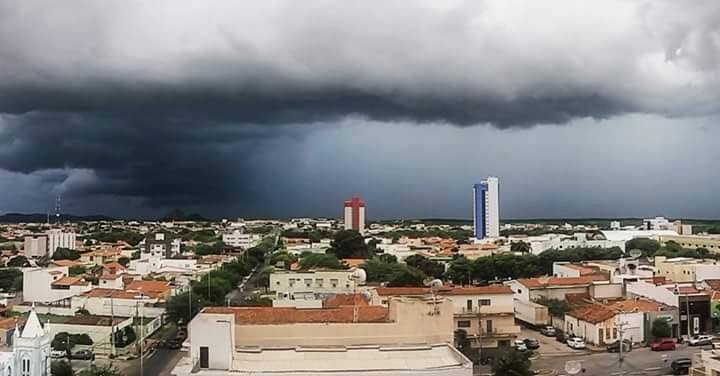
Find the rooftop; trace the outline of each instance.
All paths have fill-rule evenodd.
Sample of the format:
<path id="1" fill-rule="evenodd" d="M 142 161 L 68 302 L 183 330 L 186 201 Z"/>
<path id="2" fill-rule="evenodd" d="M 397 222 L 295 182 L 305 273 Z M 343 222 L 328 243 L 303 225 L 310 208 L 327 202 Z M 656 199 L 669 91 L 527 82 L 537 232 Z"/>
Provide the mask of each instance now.
<path id="1" fill-rule="evenodd" d="M 583 321 L 588 322 L 593 324 L 605 321 L 614 317 L 616 313 L 612 310 L 605 306 L 601 304 L 590 304 L 583 306 L 579 307 L 572 310 L 568 313 L 569 316 L 574 317 Z"/>
<path id="2" fill-rule="evenodd" d="M 629 299 L 625 300 L 617 301 L 607 304 L 608 308 L 617 312 L 657 312 L 661 311 L 664 306 L 660 303 L 654 301 L 642 299 Z"/>
<path id="3" fill-rule="evenodd" d="M 242 325 L 273 325 L 303 323 L 346 323 L 359 322 L 363 323 L 378 322 L 389 322 L 388 308 L 380 306 L 341 306 L 336 308 L 308 309 L 297 309 L 293 307 L 207 307 L 201 312 L 215 314 L 235 314 L 235 324 Z M 357 320 L 354 319 L 354 310 L 357 310 Z"/>
<path id="4" fill-rule="evenodd" d="M 53 282 L 52 285 L 55 286 L 71 286 L 88 285 L 88 282 L 84 281 L 81 277 L 73 277 L 67 276 Z"/>
<path id="5" fill-rule="evenodd" d="M 445 373 L 454 369 L 472 369 L 472 363 L 464 356 L 447 344 L 437 344 L 435 345 L 398 346 L 315 347 L 309 348 L 300 347 L 284 348 L 257 348 L 237 349 L 233 355 L 232 371 L 242 372 L 242 374 L 272 374 L 277 375 L 320 374 L 328 376 L 359 374 L 391 373 L 400 375 Z M 191 357 L 185 357 L 177 364 L 175 374 L 185 374 L 181 370 L 193 368 Z"/>
<path id="6" fill-rule="evenodd" d="M 134 280 L 125 286 L 126 290 L 141 291 L 145 293 L 151 293 L 164 294 L 170 291 L 169 282 L 165 281 L 150 281 L 138 280 Z"/>
<path id="7" fill-rule="evenodd" d="M 117 289 L 95 288 L 83 294 L 85 296 L 93 298 L 96 297 L 100 297 L 120 299 L 140 299 L 141 293 L 138 291 L 121 290 Z M 148 298 L 155 298 L 159 295 L 153 292 L 145 291 L 142 293 Z"/>
<path id="8" fill-rule="evenodd" d="M 597 281 L 608 281 L 608 277 L 604 275 L 594 274 L 578 277 L 544 277 L 520 279 L 516 281 L 529 288 L 561 287 L 564 286 L 589 285 Z"/>
<path id="9" fill-rule="evenodd" d="M 443 286 L 438 292 L 439 295 L 484 295 L 507 294 L 511 294 L 513 293 L 510 287 L 503 285 L 492 285 L 488 286 L 466 287 L 457 287 Z M 385 288 L 376 288 L 378 295 L 383 296 L 419 295 L 423 295 L 430 294 L 430 288 L 422 287 L 385 287 Z"/>

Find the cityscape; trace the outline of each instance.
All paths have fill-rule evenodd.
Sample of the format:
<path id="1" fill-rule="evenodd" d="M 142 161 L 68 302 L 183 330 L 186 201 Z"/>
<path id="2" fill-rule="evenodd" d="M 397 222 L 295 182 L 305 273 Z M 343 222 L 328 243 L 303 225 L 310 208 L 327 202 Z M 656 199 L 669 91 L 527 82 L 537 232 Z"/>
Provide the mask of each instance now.
<path id="1" fill-rule="evenodd" d="M 260 1 L 0 0 L 0 376 L 719 376 L 720 365 L 720 175 L 715 171 L 720 155 L 720 2 L 655 0 L 555 1 L 508 0 Z"/>

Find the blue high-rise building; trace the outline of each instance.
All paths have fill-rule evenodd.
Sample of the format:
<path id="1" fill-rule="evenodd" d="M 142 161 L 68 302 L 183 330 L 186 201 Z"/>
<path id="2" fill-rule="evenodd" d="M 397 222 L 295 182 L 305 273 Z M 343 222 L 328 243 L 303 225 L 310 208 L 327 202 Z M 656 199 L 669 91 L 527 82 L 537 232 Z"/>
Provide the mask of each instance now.
<path id="1" fill-rule="evenodd" d="M 474 233 L 476 239 L 493 238 L 499 237 L 499 186 L 498 179 L 494 177 L 488 177 L 487 179 L 473 186 L 473 205 Z"/>

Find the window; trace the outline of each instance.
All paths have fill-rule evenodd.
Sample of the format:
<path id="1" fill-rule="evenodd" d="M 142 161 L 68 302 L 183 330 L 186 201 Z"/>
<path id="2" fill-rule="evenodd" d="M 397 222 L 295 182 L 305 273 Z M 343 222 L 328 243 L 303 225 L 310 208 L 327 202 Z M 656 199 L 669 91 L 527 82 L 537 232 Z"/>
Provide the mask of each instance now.
<path id="1" fill-rule="evenodd" d="M 473 307 L 472 300 L 470 299 L 468 299 L 466 305 L 467 310 L 470 311 L 471 311 Z"/>
<path id="2" fill-rule="evenodd" d="M 522 292 L 522 289 L 518 289 L 517 292 L 519 294 L 523 293 Z"/>
<path id="3" fill-rule="evenodd" d="M 618 338 L 618 333 L 617 328 L 613 328 L 613 339 Z"/>
<path id="4" fill-rule="evenodd" d="M 493 321 L 491 320 L 486 320 L 486 327 L 487 333 L 492 333 L 493 331 Z"/>
<path id="5" fill-rule="evenodd" d="M 21 375 L 24 376 L 29 376 L 30 374 L 30 359 L 28 358 L 23 358 L 22 361 L 22 370 Z"/>
<path id="6" fill-rule="evenodd" d="M 304 282 L 306 287 L 311 287 L 312 285 L 312 279 L 305 279 Z"/>
<path id="7" fill-rule="evenodd" d="M 457 322 L 457 327 L 460 328 L 470 328 L 471 326 L 471 322 L 468 320 L 462 320 Z"/>
<path id="8" fill-rule="evenodd" d="M 509 347 L 510 345 L 510 341 L 508 340 L 499 340 L 498 342 L 498 346 L 501 347 Z"/>
<path id="9" fill-rule="evenodd" d="M 338 279 L 330 279 L 330 283 L 333 288 L 336 287 L 337 287 L 337 285 L 339 281 Z"/>
<path id="10" fill-rule="evenodd" d="M 323 279 L 317 279 L 315 280 L 316 286 L 317 287 L 322 288 L 323 286 Z"/>
<path id="11" fill-rule="evenodd" d="M 292 287 L 295 285 L 295 280 L 293 279 L 291 279 L 287 282 L 289 282 L 289 286 Z"/>
<path id="12" fill-rule="evenodd" d="M 489 299 L 479 299 L 478 301 L 478 305 L 481 306 L 487 306 L 491 305 L 491 300 Z"/>
<path id="13" fill-rule="evenodd" d="M 276 281 L 276 285 L 280 285 L 280 281 Z"/>

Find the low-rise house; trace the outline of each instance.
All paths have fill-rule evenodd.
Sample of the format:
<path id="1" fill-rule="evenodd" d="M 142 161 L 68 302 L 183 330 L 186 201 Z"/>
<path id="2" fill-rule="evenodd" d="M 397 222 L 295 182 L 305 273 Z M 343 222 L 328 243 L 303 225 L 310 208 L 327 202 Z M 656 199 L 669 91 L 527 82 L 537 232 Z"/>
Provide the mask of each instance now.
<path id="1" fill-rule="evenodd" d="M 278 298 L 282 298 L 296 294 L 301 293 L 332 294 L 343 294 L 352 293 L 356 287 L 351 277 L 353 271 L 349 270 L 323 270 L 291 271 L 283 271 L 277 270 L 270 274 L 269 289 L 275 292 Z"/>
<path id="2" fill-rule="evenodd" d="M 244 249 L 248 249 L 254 247 L 258 245 L 262 239 L 262 235 L 258 234 L 246 233 L 237 229 L 231 232 L 225 233 L 222 236 L 222 240 L 225 244 L 230 246 Z"/>
<path id="3" fill-rule="evenodd" d="M 22 329 L 26 320 L 22 317 L 11 317 L 0 319 L 0 347 L 10 347 L 13 345 L 13 341 L 14 335 L 16 328 Z"/>
<path id="4" fill-rule="evenodd" d="M 708 279 L 720 279 L 720 265 L 717 260 L 704 260 L 692 258 L 676 257 L 678 258 L 667 258 L 663 256 L 656 256 L 655 261 L 656 275 L 664 277 L 674 282 L 680 283 L 693 282 L 699 282 Z"/>
<path id="5" fill-rule="evenodd" d="M 708 332 L 710 327 L 711 298 L 715 291 L 705 287 L 701 284 L 686 284 L 668 283 L 662 278 L 658 278 L 654 281 L 642 280 L 625 284 L 628 297 L 641 297 L 661 303 L 678 309 L 680 318 L 677 327 L 672 330 L 679 335 L 693 335 Z"/>
<path id="6" fill-rule="evenodd" d="M 214 375 L 219 373 L 266 374 L 285 376 L 301 374 L 322 374 L 328 376 L 353 375 L 368 375 L 368 369 L 371 364 L 373 376 L 430 374 L 440 376 L 471 376 L 473 371 L 472 362 L 451 346 L 453 327 L 452 304 L 446 299 L 403 299 L 393 298 L 387 306 L 342 306 L 331 308 L 309 309 L 259 307 L 233 308 L 207 307 L 192 320 L 189 326 L 190 353 L 175 366 L 173 374 L 180 376 L 189 376 L 191 372 L 199 376 Z"/>
<path id="7" fill-rule="evenodd" d="M 103 249 L 82 253 L 80 259 L 81 262 L 89 266 L 101 266 L 108 263 L 117 262 L 120 257 L 122 257 L 122 252 L 117 249 Z"/>
<path id="8" fill-rule="evenodd" d="M 109 289 L 95 288 L 81 295 L 72 297 L 71 303 L 71 307 L 73 311 L 84 309 L 88 311 L 91 315 L 108 316 L 115 315 L 129 317 L 141 316 L 148 317 L 156 317 L 164 313 L 164 307 L 160 304 L 162 301 L 159 294 L 142 291 Z"/>
<path id="9" fill-rule="evenodd" d="M 618 339 L 618 329 L 616 319 L 616 312 L 602 304 L 593 303 L 576 308 L 565 314 L 564 323 L 565 325 L 564 332 L 572 336 L 584 338 L 587 343 L 599 346 L 614 342 Z"/>

